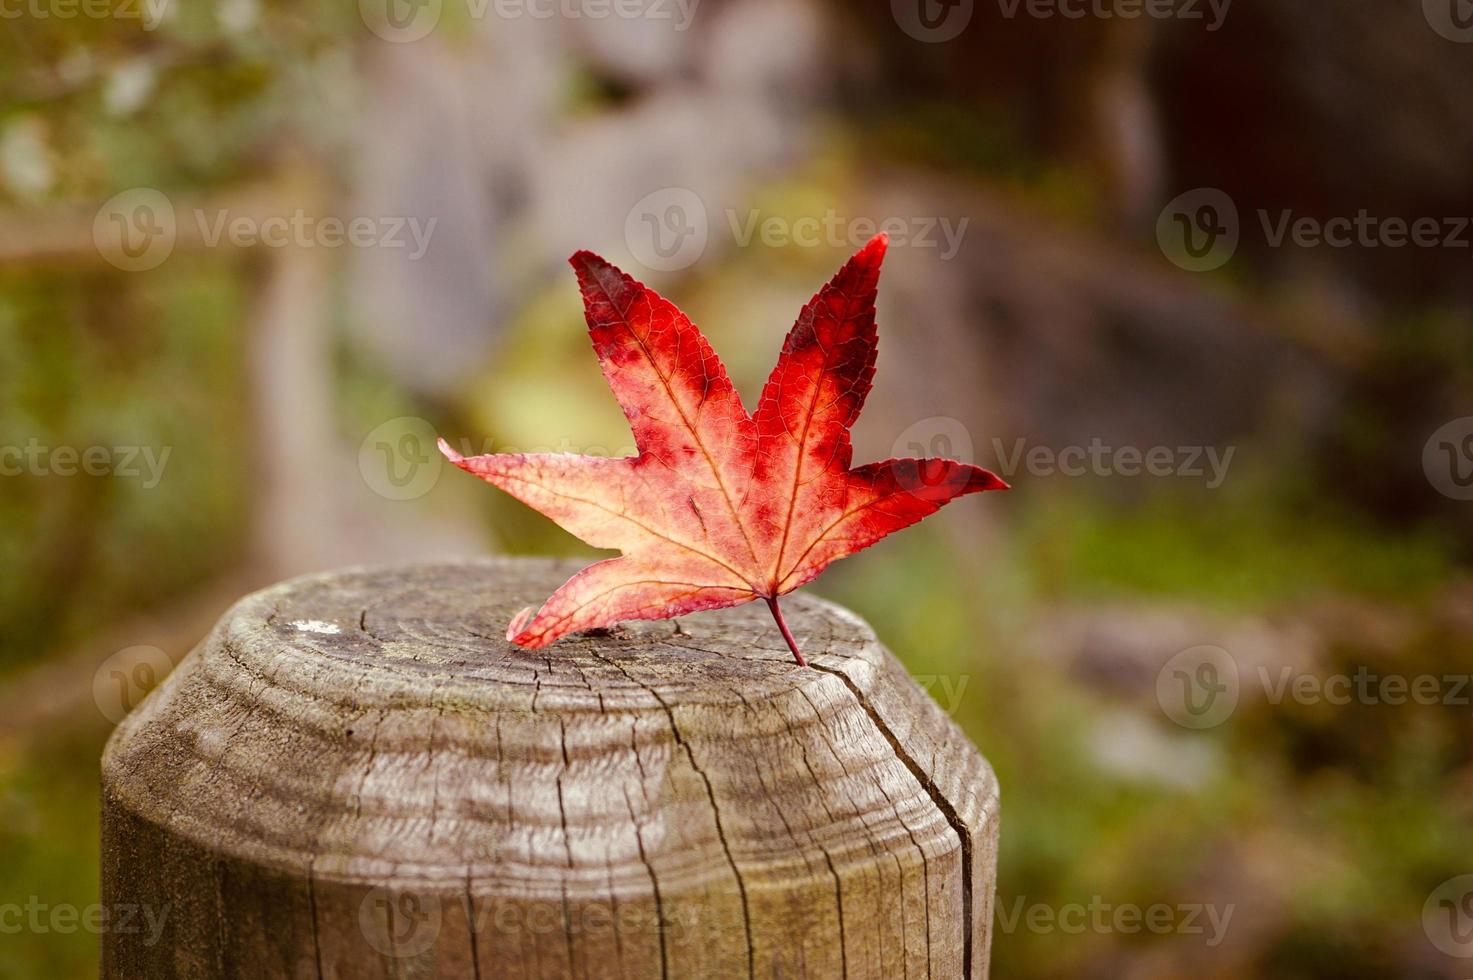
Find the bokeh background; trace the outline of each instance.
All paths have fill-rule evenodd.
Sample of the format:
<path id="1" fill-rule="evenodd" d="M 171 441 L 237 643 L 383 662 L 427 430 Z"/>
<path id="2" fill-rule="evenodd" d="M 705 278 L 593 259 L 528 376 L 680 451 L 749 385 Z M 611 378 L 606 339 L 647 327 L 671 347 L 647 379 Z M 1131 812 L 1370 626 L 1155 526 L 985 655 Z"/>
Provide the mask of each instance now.
<path id="1" fill-rule="evenodd" d="M 993 974 L 1001 978 L 1453 978 L 1472 972 L 1473 822 L 1473 228 L 1473 9 L 1466 0 L 893 0 L 366 0 L 353 4 L 248 0 L 27 0 L 0 8 L 0 977 L 95 976 L 97 930 L 60 927 L 49 910 L 97 903 L 97 758 L 113 723 L 184 655 L 233 598 L 287 575 L 350 563 L 486 552 L 584 554 L 547 520 L 437 461 L 433 432 L 468 450 L 629 451 L 629 434 L 589 352 L 567 254 L 588 246 L 664 291 L 701 323 L 750 399 L 802 301 L 876 228 L 893 233 L 880 299 L 881 353 L 876 389 L 856 433 L 859 459 L 941 452 L 994 468 L 1015 491 L 961 501 L 919 527 L 836 566 L 810 588 L 858 610 L 992 759 L 1004 786 L 1004 824 Z"/>

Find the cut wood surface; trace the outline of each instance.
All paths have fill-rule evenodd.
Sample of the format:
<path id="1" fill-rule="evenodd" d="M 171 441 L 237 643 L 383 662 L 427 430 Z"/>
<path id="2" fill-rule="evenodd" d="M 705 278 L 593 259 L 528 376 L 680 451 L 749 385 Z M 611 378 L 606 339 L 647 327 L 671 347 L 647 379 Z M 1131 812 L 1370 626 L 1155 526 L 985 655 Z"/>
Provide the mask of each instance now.
<path id="1" fill-rule="evenodd" d="M 787 597 L 788 618 L 814 667 L 798 668 L 760 604 L 569 637 L 542 651 L 513 648 L 502 637 L 514 612 L 547 596 L 578 563 L 503 559 L 338 572 L 291 581 L 244 598 L 114 735 L 103 758 L 103 903 L 144 907 L 163 932 L 110 930 L 103 939 L 104 977 L 877 978 L 987 976 L 998 823 L 997 785 L 988 764 L 856 616 L 801 594 Z"/>

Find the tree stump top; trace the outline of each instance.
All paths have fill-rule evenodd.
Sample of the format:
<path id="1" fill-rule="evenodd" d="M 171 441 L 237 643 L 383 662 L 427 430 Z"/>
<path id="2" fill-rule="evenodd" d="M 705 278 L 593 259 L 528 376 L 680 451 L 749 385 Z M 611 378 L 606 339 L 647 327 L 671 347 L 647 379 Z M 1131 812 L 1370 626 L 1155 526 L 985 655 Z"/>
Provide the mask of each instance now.
<path id="1" fill-rule="evenodd" d="M 576 635 L 542 651 L 508 645 L 504 626 L 520 608 L 540 602 L 579 566 L 575 561 L 500 559 L 337 572 L 290 581 L 247 597 L 116 732 L 104 758 L 104 809 L 116 814 L 104 843 L 104 877 L 136 875 L 153 851 L 132 839 L 154 835 L 208 855 L 214 868 L 167 872 L 154 900 L 182 900 L 195 876 L 226 875 L 232 866 L 306 882 L 308 930 L 321 974 L 324 920 L 334 889 L 388 887 L 460 896 L 467 908 L 545 902 L 567 911 L 591 906 L 652 909 L 644 940 L 616 931 L 605 954 L 587 937 L 566 940 L 567 972 L 527 971 L 527 975 L 572 976 L 602 955 L 648 965 L 624 976 L 819 976 L 984 975 L 997 809 L 997 785 L 985 761 L 856 616 L 823 601 L 796 595 L 786 599 L 790 624 L 813 666 L 799 669 L 760 604 Z M 223 943 L 205 922 L 191 942 Z M 476 945 L 473 924 L 465 956 L 493 963 Z"/>

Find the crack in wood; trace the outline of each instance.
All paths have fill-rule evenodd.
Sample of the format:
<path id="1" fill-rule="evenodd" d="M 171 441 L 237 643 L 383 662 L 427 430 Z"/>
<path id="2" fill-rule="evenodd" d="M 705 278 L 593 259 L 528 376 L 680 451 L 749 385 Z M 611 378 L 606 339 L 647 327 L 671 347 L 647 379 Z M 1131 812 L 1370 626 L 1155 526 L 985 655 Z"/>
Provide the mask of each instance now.
<path id="1" fill-rule="evenodd" d="M 475 911 L 474 892 L 472 881 L 472 867 L 467 865 L 465 877 L 465 903 L 469 949 L 473 972 L 473 980 L 480 980 L 481 975 L 478 945 L 478 932 L 480 923 Z"/>
<path id="2" fill-rule="evenodd" d="M 814 664 L 814 668 L 836 677 L 847 687 L 856 700 L 869 716 L 878 730 L 891 746 L 897 757 L 908 769 L 935 804 L 958 837 L 961 854 L 962 875 L 963 947 L 963 979 L 970 980 L 972 974 L 972 955 L 973 929 L 971 914 L 972 906 L 972 860 L 971 833 L 953 805 L 939 789 L 929 775 L 903 747 L 893 732 L 848 676 L 835 668 Z"/>
<path id="3" fill-rule="evenodd" d="M 759 610 L 738 609 L 569 638 L 547 652 L 511 648 L 493 625 L 566 578 L 569 567 L 551 562 L 495 560 L 337 573 L 297 580 L 240 601 L 161 689 L 116 730 L 103 763 L 104 893 L 112 901 L 171 901 L 187 909 L 156 948 L 104 935 L 103 978 L 199 976 L 418 976 L 434 964 L 475 977 L 751 977 L 770 972 L 871 980 L 984 974 L 988 933 L 970 919 L 990 902 L 996 786 L 983 761 L 855 617 L 798 595 L 788 611 L 817 669 L 799 671 Z M 390 934 L 397 956 L 374 949 L 358 922 L 366 888 L 440 897 L 445 920 L 431 946 Z M 341 635 L 289 628 L 295 621 L 343 624 Z M 468 935 L 458 934 L 457 899 L 463 900 Z"/>

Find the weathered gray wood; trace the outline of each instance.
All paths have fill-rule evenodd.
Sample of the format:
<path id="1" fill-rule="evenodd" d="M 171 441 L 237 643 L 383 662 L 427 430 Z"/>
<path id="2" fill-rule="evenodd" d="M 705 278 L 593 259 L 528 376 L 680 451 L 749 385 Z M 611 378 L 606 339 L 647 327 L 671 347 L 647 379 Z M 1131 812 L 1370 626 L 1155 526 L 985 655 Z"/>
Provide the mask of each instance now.
<path id="1" fill-rule="evenodd" d="M 103 758 L 103 893 L 108 906 L 145 905 L 166 922 L 159 942 L 120 930 L 105 934 L 101 974 L 108 978 L 373 977 L 985 978 L 999 818 L 996 782 L 986 762 L 855 616 L 814 598 L 788 597 L 789 621 L 815 667 L 798 669 L 760 604 L 569 638 L 542 652 L 511 648 L 501 637 L 512 613 L 547 596 L 577 563 L 507 559 L 342 572 L 291 581 L 245 598 L 114 735 Z"/>

